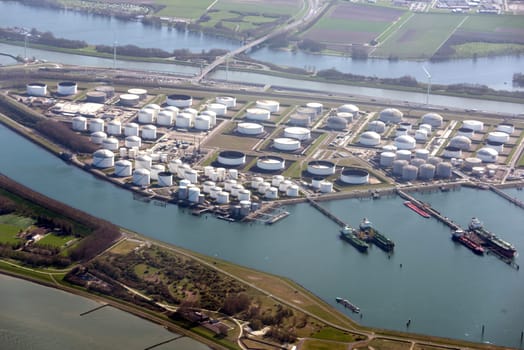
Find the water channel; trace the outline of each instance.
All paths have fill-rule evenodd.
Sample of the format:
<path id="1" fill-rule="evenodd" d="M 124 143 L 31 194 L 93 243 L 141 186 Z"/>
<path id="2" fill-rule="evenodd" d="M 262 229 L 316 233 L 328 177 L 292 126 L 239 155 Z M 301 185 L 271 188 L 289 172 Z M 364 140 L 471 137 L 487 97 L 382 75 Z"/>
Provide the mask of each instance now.
<path id="1" fill-rule="evenodd" d="M 187 48 L 195 52 L 217 48 L 231 50 L 239 46 L 238 42 L 221 38 L 192 33 L 169 30 L 165 27 L 156 27 L 146 26 L 139 22 L 124 21 L 108 17 L 92 15 L 73 11 L 56 10 L 27 6 L 16 2 L 0 1 L 0 24 L 5 27 L 23 27 L 28 29 L 35 28 L 40 31 L 50 31 L 57 37 L 79 40 L 83 40 L 90 44 L 103 44 L 112 46 L 116 41 L 118 45 L 132 44 L 143 47 L 154 47 L 170 51 L 174 49 Z M 276 64 L 301 68 L 329 69 L 334 68 L 342 72 L 372 76 L 392 78 L 409 75 L 422 82 L 428 80 L 422 68 L 424 66 L 432 73 L 432 83 L 443 84 L 467 83 L 484 85 L 501 90 L 513 90 L 512 77 L 522 67 L 524 58 L 520 56 L 509 56 L 485 58 L 453 60 L 442 62 L 391 61 L 378 59 L 363 60 L 354 60 L 350 58 L 308 54 L 304 52 L 275 51 L 266 48 L 249 53 L 255 59 Z"/>
<path id="2" fill-rule="evenodd" d="M 0 168 L 3 173 L 39 192 L 143 234 L 205 254 L 293 279 L 336 307 L 335 296 L 346 297 L 362 308 L 364 317 L 356 319 L 366 325 L 403 330 L 408 319 L 413 320 L 408 331 L 518 347 L 524 319 L 524 278 L 522 273 L 491 256 L 478 257 L 465 248 L 452 242 L 448 229 L 432 219 L 425 219 L 404 207 L 400 198 L 393 197 L 376 200 L 345 200 L 322 203 L 354 226 L 364 217 L 368 217 L 376 227 L 396 242 L 395 252 L 390 258 L 376 247 L 367 254 L 362 254 L 338 238 L 338 227 L 307 204 L 289 206 L 290 216 L 275 226 L 232 224 L 210 218 L 196 218 L 175 206 L 160 207 L 133 200 L 130 193 L 68 165 L 7 129 L 0 126 Z M 465 226 L 473 215 L 480 217 L 489 228 L 514 244 L 520 252 L 524 252 L 524 233 L 516 228 L 524 225 L 523 211 L 488 191 L 464 189 L 456 192 L 423 194 L 416 195 Z M 523 265 L 522 254 L 516 258 L 516 264 Z M 487 330 L 481 338 L 481 325 Z"/>

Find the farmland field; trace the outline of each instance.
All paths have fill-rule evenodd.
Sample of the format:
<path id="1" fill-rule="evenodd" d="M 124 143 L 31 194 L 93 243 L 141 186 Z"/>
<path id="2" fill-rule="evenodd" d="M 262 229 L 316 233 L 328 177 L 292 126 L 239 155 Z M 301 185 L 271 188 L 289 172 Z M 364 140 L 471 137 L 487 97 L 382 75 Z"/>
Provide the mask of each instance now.
<path id="1" fill-rule="evenodd" d="M 0 224 L 0 243 L 7 244 L 15 244 L 21 241 L 21 240 L 16 237 L 20 229 L 16 226 L 8 224 Z"/>
<path id="2" fill-rule="evenodd" d="M 350 3 L 341 3 L 334 6 L 309 30 L 302 37 L 328 44 L 364 44 L 369 42 L 374 39 L 402 15 L 405 11 L 397 9 L 375 6 Z"/>
<path id="3" fill-rule="evenodd" d="M 402 59 L 426 59 L 432 57 L 442 44 L 447 41 L 450 36 L 466 17 L 462 15 L 450 14 L 426 14 L 418 13 L 414 15 L 401 27 L 372 52 L 372 56 L 385 58 L 392 57 L 396 57 Z"/>
<path id="4" fill-rule="evenodd" d="M 270 0 L 266 1 L 252 0 L 218 0 L 216 4 L 211 8 L 215 10 L 227 11 L 248 12 L 257 13 L 261 15 L 263 14 L 286 15 L 292 15 L 298 12 L 302 5 L 302 1 L 298 0 Z"/>
<path id="5" fill-rule="evenodd" d="M 155 0 L 154 3 L 161 5 L 165 5 L 166 7 L 157 13 L 155 14 L 159 16 L 163 16 L 181 18 L 196 19 L 200 17 L 205 12 L 207 7 L 213 3 L 213 0 L 193 0 L 189 1 L 185 0 Z"/>
<path id="6" fill-rule="evenodd" d="M 52 234 L 47 234 L 45 237 L 38 241 L 37 245 L 43 245 L 52 246 L 57 248 L 61 248 L 62 247 L 68 242 L 74 239 L 75 239 L 75 237 L 70 235 L 63 236 L 59 236 Z"/>
<path id="7" fill-rule="evenodd" d="M 468 17 L 468 18 L 456 33 L 454 36 L 460 37 L 468 41 L 490 42 L 511 43 L 519 43 L 524 44 L 524 16 L 504 15 L 496 16 L 474 15 Z M 456 40 L 453 36 L 451 40 Z"/>

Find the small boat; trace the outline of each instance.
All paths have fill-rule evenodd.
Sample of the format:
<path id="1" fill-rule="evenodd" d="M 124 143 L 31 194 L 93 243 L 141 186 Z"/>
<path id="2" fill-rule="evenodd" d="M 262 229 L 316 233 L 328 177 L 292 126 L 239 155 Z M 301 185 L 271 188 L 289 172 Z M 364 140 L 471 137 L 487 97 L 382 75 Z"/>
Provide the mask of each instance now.
<path id="1" fill-rule="evenodd" d="M 405 201 L 404 204 L 406 206 L 417 213 L 418 214 L 425 218 L 430 218 L 431 215 L 427 212 L 418 206 L 414 203 L 410 201 Z"/>
<path id="2" fill-rule="evenodd" d="M 358 314 L 359 312 L 360 314 L 360 308 L 349 301 L 340 297 L 336 297 L 336 302 L 351 310 L 353 312 Z"/>

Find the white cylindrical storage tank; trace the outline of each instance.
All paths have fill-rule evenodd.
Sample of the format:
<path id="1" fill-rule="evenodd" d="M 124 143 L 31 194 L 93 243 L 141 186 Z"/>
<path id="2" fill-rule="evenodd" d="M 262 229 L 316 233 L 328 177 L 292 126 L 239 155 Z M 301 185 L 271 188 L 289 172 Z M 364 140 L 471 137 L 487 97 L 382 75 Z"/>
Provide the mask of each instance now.
<path id="1" fill-rule="evenodd" d="M 114 153 L 109 150 L 105 149 L 101 149 L 93 153 L 93 157 L 92 166 L 98 168 L 106 168 L 113 167 L 114 165 Z"/>
<path id="2" fill-rule="evenodd" d="M 423 115 L 421 119 L 421 123 L 426 124 L 428 124 L 435 128 L 440 128 L 443 124 L 443 117 L 440 115 L 436 113 L 428 113 Z"/>
<path id="3" fill-rule="evenodd" d="M 236 169 L 228 169 L 228 177 L 231 179 L 237 180 L 238 178 L 238 170 Z"/>
<path id="4" fill-rule="evenodd" d="M 169 127 L 173 125 L 173 117 L 174 115 L 172 111 L 165 109 L 164 109 L 159 112 L 158 113 L 156 123 L 157 121 L 157 125 L 162 126 Z"/>
<path id="5" fill-rule="evenodd" d="M 150 172 L 151 180 L 158 180 L 158 174 L 162 172 L 165 172 L 165 166 L 160 164 L 155 164 L 151 166 Z"/>
<path id="6" fill-rule="evenodd" d="M 224 181 L 226 178 L 226 169 L 222 167 L 218 167 L 217 169 L 216 167 L 217 177 L 218 181 Z"/>
<path id="7" fill-rule="evenodd" d="M 46 96 L 47 94 L 47 85 L 43 83 L 33 82 L 35 83 L 30 83 L 26 85 L 26 91 L 27 95 L 34 96 Z"/>
<path id="8" fill-rule="evenodd" d="M 298 114 L 305 115 L 310 117 L 310 120 L 315 120 L 317 117 L 317 112 L 314 108 L 304 107 L 299 107 L 294 111 Z"/>
<path id="9" fill-rule="evenodd" d="M 270 111 L 265 109 L 259 108 L 248 108 L 246 111 L 246 118 L 251 120 L 264 121 L 268 121 L 270 118 Z"/>
<path id="10" fill-rule="evenodd" d="M 358 185 L 365 184 L 369 183 L 369 172 L 362 168 L 346 168 L 341 171 L 340 179 L 344 184 Z"/>
<path id="11" fill-rule="evenodd" d="M 127 136 L 138 136 L 139 134 L 139 125 L 135 123 L 127 123 L 124 128 L 124 135 Z"/>
<path id="12" fill-rule="evenodd" d="M 415 148 L 416 146 L 416 140 L 412 137 L 408 135 L 403 135 L 395 138 L 395 143 L 396 147 L 400 150 L 410 150 Z"/>
<path id="13" fill-rule="evenodd" d="M 486 147 L 491 148 L 495 150 L 500 154 L 504 149 L 504 143 L 500 142 L 490 141 L 488 140 L 486 143 Z"/>
<path id="14" fill-rule="evenodd" d="M 497 131 L 493 131 L 495 132 L 490 132 L 488 135 L 487 140 L 493 142 L 506 143 L 508 142 L 510 137 L 508 133 Z"/>
<path id="15" fill-rule="evenodd" d="M 415 140 L 420 141 L 426 141 L 428 137 L 428 133 L 427 129 L 419 129 L 415 131 L 415 135 L 414 136 Z"/>
<path id="16" fill-rule="evenodd" d="M 191 96 L 187 95 L 179 94 L 172 94 L 167 96 L 167 98 L 166 103 L 170 106 L 174 106 L 180 108 L 186 108 L 191 106 L 193 101 Z"/>
<path id="17" fill-rule="evenodd" d="M 170 172 L 168 171 L 158 172 L 158 186 L 163 187 L 169 187 L 173 186 L 173 174 Z"/>
<path id="18" fill-rule="evenodd" d="M 141 169 L 136 169 L 133 173 L 133 183 L 138 186 L 149 186 L 150 184 L 150 174 L 149 170 L 144 168 L 139 168 Z"/>
<path id="19" fill-rule="evenodd" d="M 187 199 L 188 195 L 188 187 L 184 185 L 179 185 L 178 192 L 178 199 Z"/>
<path id="20" fill-rule="evenodd" d="M 229 179 L 224 182 L 224 190 L 230 192 L 232 187 L 232 186 L 237 184 L 237 181 L 232 179 Z"/>
<path id="21" fill-rule="evenodd" d="M 393 175 L 399 176 L 402 175 L 402 169 L 410 163 L 406 160 L 395 160 L 392 167 Z"/>
<path id="22" fill-rule="evenodd" d="M 87 120 L 85 117 L 79 116 L 77 116 L 72 119 L 72 129 L 76 131 L 86 131 L 87 129 Z"/>
<path id="23" fill-rule="evenodd" d="M 418 169 L 416 166 L 412 165 L 407 165 L 402 168 L 402 179 L 405 181 L 412 181 L 416 179 L 418 174 Z"/>
<path id="24" fill-rule="evenodd" d="M 411 151 L 407 150 L 404 150 L 402 149 L 395 152 L 396 158 L 398 160 L 405 160 L 410 161 L 411 159 Z"/>
<path id="25" fill-rule="evenodd" d="M 479 177 L 485 174 L 485 168 L 481 166 L 477 166 L 472 168 L 472 175 Z"/>
<path id="26" fill-rule="evenodd" d="M 336 116 L 344 119 L 349 123 L 353 122 L 354 118 L 353 114 L 348 112 L 338 112 L 337 111 Z"/>
<path id="27" fill-rule="evenodd" d="M 408 122 L 403 122 L 399 123 L 399 128 L 403 128 L 407 130 L 407 131 L 411 131 L 412 129 L 412 125 Z"/>
<path id="28" fill-rule="evenodd" d="M 265 194 L 267 191 L 271 186 L 272 185 L 268 182 L 264 182 L 260 184 L 259 184 L 258 188 L 258 192 L 261 194 Z"/>
<path id="29" fill-rule="evenodd" d="M 130 148 L 136 147 L 139 148 L 141 147 L 141 138 L 137 136 L 129 136 L 125 138 L 125 147 Z"/>
<path id="30" fill-rule="evenodd" d="M 219 153 L 217 160 L 219 163 L 228 166 L 239 166 L 245 164 L 246 160 L 246 156 L 245 153 L 237 151 L 223 151 Z"/>
<path id="31" fill-rule="evenodd" d="M 335 172 L 336 166 L 333 162 L 329 161 L 319 160 L 309 161 L 307 168 L 308 173 L 318 176 L 329 176 L 334 174 Z"/>
<path id="32" fill-rule="evenodd" d="M 126 160 L 120 160 L 116 162 L 115 161 L 114 167 L 115 165 L 114 175 L 118 177 L 127 177 L 132 175 L 132 164 L 130 161 Z"/>
<path id="33" fill-rule="evenodd" d="M 232 197 L 238 197 L 239 191 L 244 190 L 244 186 L 240 184 L 236 184 L 231 186 L 231 190 L 230 192 Z"/>
<path id="34" fill-rule="evenodd" d="M 476 132 L 483 131 L 484 125 L 484 123 L 480 121 L 474 120 L 464 120 L 463 123 L 463 127 L 465 127 L 473 130 Z"/>
<path id="35" fill-rule="evenodd" d="M 249 201 L 251 198 L 251 191 L 244 189 L 238 191 L 238 197 L 239 201 Z"/>
<path id="36" fill-rule="evenodd" d="M 229 203 L 229 193 L 227 192 L 222 192 L 224 191 L 217 193 L 216 198 L 217 203 L 220 204 L 225 204 Z"/>
<path id="37" fill-rule="evenodd" d="M 333 183 L 326 181 L 322 181 L 320 184 L 320 185 L 319 189 L 321 193 L 329 193 L 333 192 Z"/>
<path id="38" fill-rule="evenodd" d="M 402 127 L 398 127 L 395 131 L 395 136 L 397 137 L 401 136 L 408 135 L 408 130 Z"/>
<path id="39" fill-rule="evenodd" d="M 77 94 L 77 90 L 78 86 L 77 83 L 70 81 L 66 81 L 62 82 L 57 83 L 57 93 L 60 95 L 66 96 L 73 95 Z"/>
<path id="40" fill-rule="evenodd" d="M 313 176 L 311 186 L 316 189 L 318 189 L 320 188 L 320 184 L 324 181 L 324 177 L 318 176 L 314 177 Z"/>
<path id="41" fill-rule="evenodd" d="M 178 167 L 183 164 L 181 160 L 179 159 L 173 159 L 169 162 L 168 167 L 170 172 L 171 171 L 173 173 L 177 173 Z"/>
<path id="42" fill-rule="evenodd" d="M 297 113 L 294 113 L 289 116 L 288 124 L 298 126 L 307 127 L 311 124 L 312 119 L 309 115 Z"/>
<path id="43" fill-rule="evenodd" d="M 419 158 L 424 160 L 427 161 L 429 157 L 430 153 L 427 149 L 416 149 L 414 153 L 415 158 Z"/>
<path id="44" fill-rule="evenodd" d="M 272 100 L 257 100 L 256 103 L 256 107 L 259 108 L 267 110 L 272 113 L 275 113 L 279 111 L 279 107 L 280 105 L 278 101 Z"/>
<path id="45" fill-rule="evenodd" d="M 267 171 L 280 171 L 284 169 L 285 167 L 285 159 L 281 158 L 282 157 L 270 156 L 262 156 L 257 159 L 257 167 L 262 170 Z"/>
<path id="46" fill-rule="evenodd" d="M 207 115 L 199 115 L 195 117 L 194 127 L 198 130 L 205 131 L 209 130 L 211 127 L 211 117 Z"/>
<path id="47" fill-rule="evenodd" d="M 452 174 L 452 166 L 450 163 L 446 162 L 442 162 L 436 165 L 436 176 L 440 178 L 450 178 Z"/>
<path id="48" fill-rule="evenodd" d="M 395 145 L 389 144 L 388 145 L 384 145 L 382 148 L 383 151 L 392 152 L 396 152 L 398 149 Z"/>
<path id="49" fill-rule="evenodd" d="M 379 134 L 373 131 L 366 131 L 361 134 L 359 139 L 359 143 L 365 146 L 377 146 L 381 143 L 381 138 Z"/>
<path id="50" fill-rule="evenodd" d="M 432 126 L 429 124 L 422 124 L 420 125 L 419 126 L 419 130 L 426 130 L 428 135 L 431 134 L 432 130 Z"/>
<path id="51" fill-rule="evenodd" d="M 120 101 L 119 101 L 122 106 L 127 106 L 129 107 L 137 105 L 139 103 L 140 97 L 136 95 L 132 94 L 121 94 L 120 97 Z"/>
<path id="52" fill-rule="evenodd" d="M 399 110 L 395 108 L 386 108 L 379 113 L 379 120 L 380 120 L 386 123 L 399 123 L 402 121 L 403 113 Z"/>
<path id="53" fill-rule="evenodd" d="M 307 140 L 311 138 L 311 134 L 309 129 L 300 127 L 288 127 L 284 129 L 284 135 L 286 138 L 290 138 L 300 140 Z"/>
<path id="54" fill-rule="evenodd" d="M 203 192 L 207 194 L 209 194 L 210 193 L 212 188 L 216 187 L 216 183 L 212 181 L 205 181 L 203 184 Z"/>
<path id="55" fill-rule="evenodd" d="M 96 118 L 89 121 L 89 131 L 92 132 L 97 132 L 104 131 L 104 122 L 102 119 Z"/>
<path id="56" fill-rule="evenodd" d="M 188 114 L 192 115 L 192 120 L 193 122 L 195 118 L 198 114 L 198 111 L 196 109 L 192 108 L 185 108 L 181 111 L 184 113 L 188 113 Z"/>
<path id="57" fill-rule="evenodd" d="M 299 187 L 296 185 L 291 185 L 287 188 L 286 192 L 286 196 L 291 197 L 298 197 L 299 195 Z"/>
<path id="58" fill-rule="evenodd" d="M 204 111 L 199 114 L 201 115 L 206 115 L 210 117 L 211 125 L 211 127 L 214 127 L 216 124 L 216 113 L 211 111 Z"/>
<path id="59" fill-rule="evenodd" d="M 410 164 L 416 166 L 418 169 L 421 165 L 425 164 L 425 160 L 420 158 L 413 158 L 412 160 L 411 158 Z"/>
<path id="60" fill-rule="evenodd" d="M 456 147 L 449 146 L 445 148 L 443 153 L 442 156 L 446 158 L 461 158 L 462 156 L 462 152 L 460 148 Z"/>
<path id="61" fill-rule="evenodd" d="M 94 132 L 90 135 L 91 141 L 92 142 L 96 144 L 102 144 L 103 140 L 104 140 L 107 138 L 107 134 L 101 131 L 97 131 L 99 132 Z"/>
<path id="62" fill-rule="evenodd" d="M 264 181 L 265 180 L 261 177 L 253 177 L 251 180 L 251 188 L 259 190 L 258 189 L 259 185 L 263 183 Z"/>
<path id="63" fill-rule="evenodd" d="M 391 167 L 396 157 L 396 154 L 392 152 L 382 152 L 380 155 L 380 166 L 385 167 Z"/>
<path id="64" fill-rule="evenodd" d="M 255 123 L 239 123 L 237 126 L 237 132 L 244 135 L 258 135 L 263 133 L 264 129 L 263 125 Z"/>
<path id="65" fill-rule="evenodd" d="M 501 132 L 507 133 L 509 135 L 513 134 L 515 130 L 515 128 L 513 124 L 506 123 L 502 123 L 497 126 L 496 131 Z"/>
<path id="66" fill-rule="evenodd" d="M 236 105 L 236 99 L 235 97 L 227 96 L 217 96 L 215 99 L 216 103 L 224 105 L 229 108 L 237 106 Z"/>
<path id="67" fill-rule="evenodd" d="M 96 91 L 90 91 L 86 93 L 86 101 L 89 102 L 95 103 L 104 104 L 107 98 L 107 96 L 104 92 Z"/>
<path id="68" fill-rule="evenodd" d="M 482 162 L 482 160 L 476 157 L 468 157 L 470 158 L 466 158 L 464 161 L 463 167 L 466 169 L 470 170 L 474 167 L 481 166 Z"/>
<path id="69" fill-rule="evenodd" d="M 347 121 L 343 118 L 336 116 L 332 116 L 327 119 L 327 123 L 326 126 L 328 129 L 339 130 L 343 130 L 347 128 Z"/>
<path id="70" fill-rule="evenodd" d="M 107 125 L 107 133 L 110 135 L 120 135 L 122 132 L 121 122 L 117 120 L 111 120 Z"/>
<path id="71" fill-rule="evenodd" d="M 179 112 L 179 108 L 174 106 L 166 106 L 166 107 L 162 109 L 170 112 L 172 112 L 174 118 Z"/>
<path id="72" fill-rule="evenodd" d="M 223 104 L 219 103 L 212 103 L 208 105 L 207 106 L 207 110 L 214 112 L 218 116 L 225 116 L 227 113 L 227 106 Z"/>
<path id="73" fill-rule="evenodd" d="M 140 88 L 130 88 L 132 89 L 128 89 L 127 93 L 129 94 L 138 96 L 140 100 L 142 100 L 146 99 L 147 95 L 147 90 Z"/>
<path id="74" fill-rule="evenodd" d="M 469 151 L 469 150 L 471 146 L 471 141 L 468 137 L 462 136 L 454 136 L 450 141 L 449 146 L 459 148 L 460 150 L 464 150 Z"/>
<path id="75" fill-rule="evenodd" d="M 379 120 L 375 120 L 368 123 L 367 128 L 368 131 L 372 131 L 380 134 L 384 133 L 386 129 L 386 127 L 385 123 Z"/>
<path id="76" fill-rule="evenodd" d="M 427 164 L 422 164 L 419 168 L 419 178 L 422 180 L 432 180 L 435 176 L 436 167 L 432 164 L 431 164 L 425 163 Z"/>
<path id="77" fill-rule="evenodd" d="M 139 155 L 139 151 L 138 148 L 134 147 L 128 150 L 128 157 L 132 159 L 134 159 Z"/>
<path id="78" fill-rule="evenodd" d="M 306 104 L 306 107 L 315 110 L 315 112 L 317 116 L 321 114 L 322 114 L 323 110 L 323 105 L 322 103 L 314 102 L 310 102 Z"/>
<path id="79" fill-rule="evenodd" d="M 176 117 L 176 120 L 175 124 L 177 128 L 182 129 L 187 129 L 191 128 L 193 124 L 192 122 L 193 118 L 192 114 L 184 112 L 180 112 Z"/>
<path id="80" fill-rule="evenodd" d="M 102 141 L 102 148 L 113 151 L 117 151 L 119 148 L 119 140 L 113 137 L 110 137 L 103 140 Z"/>
<path id="81" fill-rule="evenodd" d="M 146 155 L 139 155 L 141 156 L 137 156 L 135 160 L 135 168 L 138 169 L 147 169 L 148 171 L 151 169 L 152 165 L 152 159 L 150 156 Z"/>
<path id="82" fill-rule="evenodd" d="M 196 187 L 189 187 L 188 190 L 188 201 L 194 203 L 198 203 L 200 194 L 200 188 Z"/>
<path id="83" fill-rule="evenodd" d="M 483 161 L 481 162 L 489 163 L 493 163 L 497 161 L 498 156 L 498 152 L 492 148 L 484 147 L 477 152 L 477 157 Z"/>
<path id="84" fill-rule="evenodd" d="M 145 139 L 149 140 L 153 140 L 157 138 L 157 130 L 156 126 L 152 125 L 146 125 L 142 127 L 142 138 Z"/>
<path id="85" fill-rule="evenodd" d="M 265 198 L 270 199 L 278 199 L 278 189 L 275 187 L 271 187 L 264 193 Z"/>
<path id="86" fill-rule="evenodd" d="M 103 86 L 99 86 L 95 87 L 95 91 L 104 93 L 107 97 L 107 98 L 111 98 L 115 96 L 115 88 L 111 86 L 105 85 L 101 85 Z"/>
<path id="87" fill-rule="evenodd" d="M 179 186 L 191 187 L 189 186 L 191 186 L 191 182 L 190 181 L 186 179 L 183 179 L 179 181 Z"/>
<path id="88" fill-rule="evenodd" d="M 469 128 L 463 127 L 462 127 L 458 129 L 456 135 L 459 136 L 464 136 L 470 138 L 472 138 L 474 135 L 474 130 Z"/>
<path id="89" fill-rule="evenodd" d="M 128 152 L 127 148 L 124 147 L 120 147 L 119 150 L 120 157 L 123 158 L 128 156 Z"/>
<path id="90" fill-rule="evenodd" d="M 431 164 L 436 166 L 438 164 L 443 161 L 442 160 L 442 159 L 438 157 L 429 157 L 427 162 Z"/>
<path id="91" fill-rule="evenodd" d="M 360 112 L 359 107 L 353 104 L 346 104 L 342 105 L 337 108 L 337 112 L 343 112 L 352 113 L 356 119 L 357 117 L 358 119 L 359 110 Z"/>
<path id="92" fill-rule="evenodd" d="M 198 181 L 198 173 L 196 170 L 192 169 L 186 169 L 184 172 L 184 178 L 188 180 L 193 184 L 197 183 Z"/>
<path id="93" fill-rule="evenodd" d="M 299 140 L 288 138 L 277 138 L 273 140 L 273 147 L 278 150 L 282 151 L 291 152 L 299 150 L 301 147 L 301 143 Z"/>
<path id="94" fill-rule="evenodd" d="M 275 175 L 272 177 L 271 184 L 274 187 L 278 187 L 281 182 L 285 180 L 284 176 L 280 175 Z"/>

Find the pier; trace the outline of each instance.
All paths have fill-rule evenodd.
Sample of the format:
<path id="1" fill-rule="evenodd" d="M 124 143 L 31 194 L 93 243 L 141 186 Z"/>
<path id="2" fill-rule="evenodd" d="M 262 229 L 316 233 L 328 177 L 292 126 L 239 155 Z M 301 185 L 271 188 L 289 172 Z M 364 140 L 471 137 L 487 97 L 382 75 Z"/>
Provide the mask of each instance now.
<path id="1" fill-rule="evenodd" d="M 81 313 L 80 316 L 84 316 L 91 313 L 99 310 L 107 306 L 109 306 L 109 304 L 104 304 L 88 311 Z"/>
<path id="2" fill-rule="evenodd" d="M 315 208 L 327 217 L 333 221 L 340 226 L 343 227 L 347 226 L 347 224 L 332 213 L 323 207 L 310 197 L 307 197 L 307 201 Z"/>
<path id="3" fill-rule="evenodd" d="M 523 209 L 524 209 L 524 203 L 518 199 L 513 197 L 512 197 L 498 188 L 492 185 L 489 185 L 489 189 L 493 192 L 517 206 Z"/>

